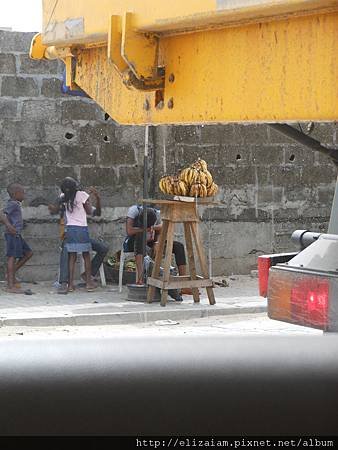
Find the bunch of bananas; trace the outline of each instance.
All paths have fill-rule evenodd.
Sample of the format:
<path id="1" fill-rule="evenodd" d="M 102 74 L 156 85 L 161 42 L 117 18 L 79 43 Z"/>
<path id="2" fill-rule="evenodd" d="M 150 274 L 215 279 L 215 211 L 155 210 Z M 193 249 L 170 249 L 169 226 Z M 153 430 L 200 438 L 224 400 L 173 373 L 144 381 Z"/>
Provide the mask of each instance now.
<path id="1" fill-rule="evenodd" d="M 189 196 L 194 197 L 207 197 L 207 186 L 201 183 L 195 183 L 191 185 L 189 193 Z"/>
<path id="2" fill-rule="evenodd" d="M 208 170 L 206 161 L 199 158 L 189 167 L 184 169 L 176 176 L 163 176 L 159 182 L 159 188 L 164 194 L 196 197 L 210 197 L 216 195 L 218 187 L 214 182 L 211 174 Z"/>
<path id="3" fill-rule="evenodd" d="M 169 176 L 164 176 L 160 179 L 159 183 L 159 187 L 162 192 L 167 194 L 172 195 L 186 196 L 188 193 L 187 185 L 177 177 Z"/>

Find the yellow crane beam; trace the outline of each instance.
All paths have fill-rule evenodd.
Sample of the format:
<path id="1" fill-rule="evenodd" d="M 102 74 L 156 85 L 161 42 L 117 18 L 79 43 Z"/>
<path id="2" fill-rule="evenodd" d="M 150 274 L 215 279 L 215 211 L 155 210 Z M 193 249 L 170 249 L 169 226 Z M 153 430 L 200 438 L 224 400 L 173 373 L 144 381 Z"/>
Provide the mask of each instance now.
<path id="1" fill-rule="evenodd" d="M 126 12 L 133 13 L 135 29 L 141 32 L 148 32 L 166 34 L 173 34 L 226 25 L 231 26 L 239 24 L 282 18 L 292 15 L 300 15 L 334 11 L 338 9 L 337 0 L 184 0 L 174 0 L 170 1 L 160 0 L 43 0 L 43 41 L 45 45 L 68 45 L 72 43 L 88 43 L 103 42 L 107 40 L 108 32 L 108 19 L 114 15 L 123 17 Z"/>
<path id="2" fill-rule="evenodd" d="M 252 122 L 332 121 L 338 119 L 338 51 L 338 0 L 179 0 L 166 1 L 142 0 L 58 0 L 44 0 L 44 29 L 42 35 L 33 40 L 31 57 L 60 57 L 67 63 L 67 85 L 78 85 L 118 122 L 125 124 Z"/>

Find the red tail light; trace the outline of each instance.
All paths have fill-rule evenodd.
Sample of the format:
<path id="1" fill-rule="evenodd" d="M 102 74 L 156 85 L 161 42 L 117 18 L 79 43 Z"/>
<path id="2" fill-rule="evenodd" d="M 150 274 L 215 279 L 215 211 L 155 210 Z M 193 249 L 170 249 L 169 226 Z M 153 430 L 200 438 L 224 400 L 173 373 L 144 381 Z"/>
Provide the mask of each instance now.
<path id="1" fill-rule="evenodd" d="M 269 281 L 268 302 L 268 314 L 270 318 L 325 330 L 332 328 L 333 322 L 333 316 L 330 317 L 330 294 L 332 298 L 332 279 L 320 276 L 282 269 L 283 268 L 272 268 L 270 271 Z"/>
<path id="2" fill-rule="evenodd" d="M 258 257 L 258 267 L 259 289 L 259 295 L 263 297 L 267 297 L 269 276 L 269 269 L 277 264 L 286 262 L 290 260 L 297 255 L 297 252 L 293 252 L 291 253 L 282 253 L 278 254 L 262 255 Z"/>
<path id="3" fill-rule="evenodd" d="M 271 266 L 271 258 L 268 256 L 260 256 L 258 259 L 258 268 L 259 290 L 259 295 L 263 297 L 267 297 L 268 286 L 269 270 Z"/>
<path id="4" fill-rule="evenodd" d="M 297 323 L 301 325 L 325 328 L 328 323 L 329 290 L 329 284 L 328 280 L 317 278 L 319 277 L 308 277 L 295 282 L 291 291 L 291 297 L 290 301 L 291 305 L 291 316 L 297 319 Z"/>

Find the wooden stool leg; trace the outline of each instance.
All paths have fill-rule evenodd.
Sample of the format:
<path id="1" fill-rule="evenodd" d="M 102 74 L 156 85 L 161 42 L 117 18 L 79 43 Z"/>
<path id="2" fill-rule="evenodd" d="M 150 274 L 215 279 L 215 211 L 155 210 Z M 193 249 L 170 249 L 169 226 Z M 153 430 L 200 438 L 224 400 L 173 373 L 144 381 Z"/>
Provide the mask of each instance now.
<path id="1" fill-rule="evenodd" d="M 195 243 L 195 245 L 200 262 L 202 273 L 204 278 L 209 279 L 209 276 L 207 263 L 203 247 L 201 243 L 198 227 L 197 223 L 190 222 L 192 233 Z M 207 287 L 206 289 L 210 305 L 214 305 L 216 303 L 215 300 L 213 289 L 212 287 Z"/>
<path id="2" fill-rule="evenodd" d="M 189 273 L 192 280 L 196 280 L 197 279 L 196 272 L 196 268 L 194 256 L 192 239 L 190 230 L 189 223 L 185 222 L 184 225 L 185 240 L 186 242 L 187 252 L 189 267 Z M 192 289 L 194 302 L 196 303 L 200 302 L 200 299 L 199 292 L 198 288 L 194 288 Z"/>
<path id="3" fill-rule="evenodd" d="M 163 224 L 162 229 L 160 234 L 158 248 L 156 249 L 156 253 L 155 260 L 152 272 L 152 278 L 158 278 L 160 269 L 161 260 L 162 260 L 165 242 L 168 230 L 168 222 L 167 220 L 163 220 Z M 155 292 L 155 286 L 148 286 L 147 298 L 147 302 L 150 303 L 152 302 Z"/>
<path id="4" fill-rule="evenodd" d="M 170 274 L 170 267 L 171 263 L 172 251 L 174 235 L 174 224 L 173 222 L 169 222 L 167 236 L 167 240 L 165 256 L 164 265 L 163 278 L 163 282 L 169 282 Z M 162 289 L 161 302 L 161 306 L 166 306 L 167 299 L 168 295 L 168 289 Z"/>

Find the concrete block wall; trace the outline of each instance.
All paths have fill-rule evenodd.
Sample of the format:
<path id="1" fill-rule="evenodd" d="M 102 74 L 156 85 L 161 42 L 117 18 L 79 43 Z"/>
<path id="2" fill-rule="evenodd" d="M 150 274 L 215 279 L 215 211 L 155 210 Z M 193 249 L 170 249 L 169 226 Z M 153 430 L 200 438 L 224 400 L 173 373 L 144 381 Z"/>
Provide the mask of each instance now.
<path id="1" fill-rule="evenodd" d="M 51 217 L 42 202 L 51 201 L 58 195 L 58 187 L 61 179 L 68 175 L 74 176 L 86 187 L 94 184 L 101 191 L 103 203 L 103 217 L 91 221 L 90 227 L 92 235 L 107 240 L 113 252 L 119 249 L 124 235 L 124 221 L 127 208 L 142 197 L 144 128 L 118 126 L 90 99 L 67 96 L 61 93 L 61 78 L 63 64 L 56 61 L 33 61 L 28 58 L 28 51 L 33 33 L 0 32 L 0 205 L 4 204 L 7 198 L 6 187 L 11 181 L 20 181 L 26 186 L 27 196 L 24 204 L 25 234 L 35 253 L 31 262 L 21 275 L 27 279 L 54 279 L 58 268 L 58 229 L 57 218 Z M 211 253 L 213 274 L 247 273 L 256 267 L 257 254 L 293 250 L 289 237 L 294 229 L 307 228 L 316 231 L 326 231 L 335 184 L 336 170 L 328 159 L 296 144 L 264 125 L 230 125 L 152 127 L 150 139 L 150 195 L 159 196 L 157 182 L 162 173 L 174 173 L 200 156 L 206 159 L 220 189 L 217 199 L 220 203 L 217 207 L 201 209 L 203 235 L 207 253 Z M 319 123 L 311 134 L 325 144 L 337 146 L 337 128 L 335 124 Z M 4 242 L 0 238 L 0 256 L 4 262 Z M 176 237 L 182 236 L 179 229 Z"/>
<path id="2" fill-rule="evenodd" d="M 64 95 L 61 91 L 63 63 L 56 61 L 32 61 L 28 55 L 31 39 L 35 33 L 0 32 L 0 203 L 2 208 L 7 199 L 6 186 L 14 181 L 23 183 L 26 190 L 26 199 L 23 204 L 25 227 L 24 234 L 35 253 L 30 263 L 21 273 L 24 279 L 53 279 L 58 272 L 58 219 L 49 215 L 47 207 L 40 204 L 55 200 L 59 192 L 60 181 L 66 176 L 72 176 L 78 179 L 85 188 L 94 184 L 101 193 L 105 216 L 93 220 L 91 226 L 92 234 L 107 241 L 112 249 L 119 247 L 124 234 L 124 219 L 127 207 L 140 198 L 142 190 L 144 131 L 143 127 L 121 127 L 116 125 L 95 102 L 89 99 Z M 4 261 L 4 243 L 1 237 L 0 244 L 1 261 Z M 1 263 L 1 272 L 3 277 L 4 267 Z"/>
<path id="3" fill-rule="evenodd" d="M 309 229 L 326 233 L 337 174 L 337 170 L 328 158 L 299 145 L 265 125 L 229 125 L 187 126 L 170 126 L 158 128 L 155 147 L 156 162 L 155 167 L 157 180 L 161 173 L 175 173 L 186 165 L 191 163 L 199 156 L 207 161 L 210 169 L 220 189 L 216 199 L 222 204 L 201 211 L 203 236 L 207 251 L 212 257 L 212 269 L 214 274 L 248 273 L 256 267 L 258 254 L 291 251 L 295 248 L 290 239 L 291 233 L 296 229 Z M 337 148 L 337 124 L 316 123 L 311 135 L 324 144 Z"/>

